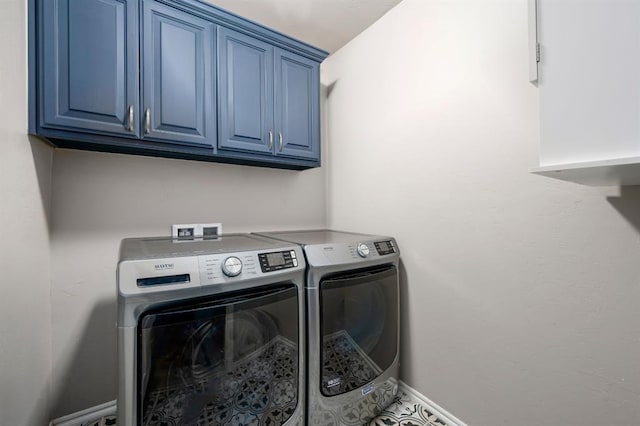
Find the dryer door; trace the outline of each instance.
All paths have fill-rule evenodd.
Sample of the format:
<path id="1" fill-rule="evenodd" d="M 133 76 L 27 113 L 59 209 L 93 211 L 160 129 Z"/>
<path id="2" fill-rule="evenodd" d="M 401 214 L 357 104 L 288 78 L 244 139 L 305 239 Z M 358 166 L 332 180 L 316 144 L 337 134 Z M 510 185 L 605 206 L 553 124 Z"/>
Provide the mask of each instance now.
<path id="1" fill-rule="evenodd" d="M 399 318 L 398 301 L 398 275 L 396 266 L 388 265 L 379 268 L 355 271 L 349 273 L 328 277 L 320 281 L 320 317 L 322 342 L 321 365 L 321 391 L 324 396 L 331 396 L 342 394 L 358 388 L 370 382 L 391 366 L 397 355 Z"/>
<path id="2" fill-rule="evenodd" d="M 217 297 L 192 299 L 175 306 L 146 312 L 140 318 L 138 328 L 138 425 L 192 424 L 254 424 L 283 424 L 294 412 L 298 403 L 299 354 L 298 335 L 298 288 L 291 283 L 239 292 L 225 293 Z"/>

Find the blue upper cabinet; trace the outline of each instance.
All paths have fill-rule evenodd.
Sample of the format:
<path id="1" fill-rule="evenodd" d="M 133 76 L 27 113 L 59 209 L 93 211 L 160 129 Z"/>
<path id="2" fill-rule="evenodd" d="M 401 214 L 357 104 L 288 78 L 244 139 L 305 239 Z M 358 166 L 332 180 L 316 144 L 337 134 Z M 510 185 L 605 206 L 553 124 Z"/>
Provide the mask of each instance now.
<path id="1" fill-rule="evenodd" d="M 220 134 L 218 145 L 220 149 L 236 150 L 274 155 L 276 161 L 294 158 L 320 162 L 319 62 L 280 48 L 276 48 L 257 39 L 220 26 L 218 34 L 219 69 L 218 73 L 219 101 L 218 105 Z"/>
<path id="2" fill-rule="evenodd" d="M 77 130 L 137 137 L 135 122 L 138 112 L 138 63 L 137 6 L 132 2 L 113 0 L 48 0 L 39 2 L 41 31 L 39 39 L 41 67 L 38 80 L 39 90 L 39 122 L 42 127 L 70 130 Z"/>
<path id="3" fill-rule="evenodd" d="M 294 169 L 303 169 L 320 166 L 320 98 L 319 65 L 328 53 L 216 7 L 203 0 L 28 0 L 29 11 L 29 131 L 60 147 Z"/>
<path id="4" fill-rule="evenodd" d="M 208 21 L 151 0 L 143 0 L 143 35 L 142 46 L 143 104 L 141 122 L 143 137 L 163 141 L 213 147 L 215 142 L 215 125 L 214 102 L 215 97 L 214 62 L 214 24 Z"/>
<path id="5" fill-rule="evenodd" d="M 320 155 L 320 136 L 319 63 L 299 55 L 278 48 L 276 52 L 275 85 L 275 124 L 278 135 L 278 144 L 275 155 L 318 160 Z"/>
<path id="6" fill-rule="evenodd" d="M 219 71 L 218 71 L 220 134 L 218 145 L 221 149 L 233 149 L 261 153 L 271 153 L 273 149 L 274 130 L 273 125 L 273 46 L 251 37 L 223 27 L 218 28 L 218 38 Z"/>

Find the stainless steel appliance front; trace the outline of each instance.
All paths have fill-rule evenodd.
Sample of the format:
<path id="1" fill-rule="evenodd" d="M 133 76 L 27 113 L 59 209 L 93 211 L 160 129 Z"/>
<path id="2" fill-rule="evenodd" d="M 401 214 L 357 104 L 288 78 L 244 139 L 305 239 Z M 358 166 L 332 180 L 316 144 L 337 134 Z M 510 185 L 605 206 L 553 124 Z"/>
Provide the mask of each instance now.
<path id="1" fill-rule="evenodd" d="M 209 240 L 187 241 L 165 238 L 129 239 L 122 241 L 118 271 L 118 342 L 119 366 L 118 425 L 197 424 L 201 425 L 246 424 L 303 425 L 305 417 L 304 356 L 305 339 L 304 280 L 305 262 L 301 247 L 249 235 L 228 235 Z"/>
<path id="2" fill-rule="evenodd" d="M 306 283 L 308 341 L 307 362 L 308 374 L 307 391 L 308 399 L 307 419 L 309 425 L 364 425 L 391 403 L 397 392 L 399 352 L 399 286 L 398 273 L 399 251 L 394 238 L 321 230 L 265 233 L 259 235 L 299 244 L 303 247 L 308 265 Z"/>

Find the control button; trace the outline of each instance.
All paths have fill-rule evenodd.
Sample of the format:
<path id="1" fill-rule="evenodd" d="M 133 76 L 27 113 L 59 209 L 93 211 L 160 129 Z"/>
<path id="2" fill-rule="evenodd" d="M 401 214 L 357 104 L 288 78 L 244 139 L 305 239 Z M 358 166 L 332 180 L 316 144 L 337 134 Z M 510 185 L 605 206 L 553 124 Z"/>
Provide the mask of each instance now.
<path id="1" fill-rule="evenodd" d="M 293 266 L 296 267 L 298 266 L 298 262 L 297 259 L 293 259 Z"/>
<path id="2" fill-rule="evenodd" d="M 292 251 L 290 253 L 292 258 L 294 259 L 296 258 L 296 254 L 294 250 L 290 250 Z"/>
<path id="3" fill-rule="evenodd" d="M 368 246 L 367 245 L 363 243 L 359 243 L 357 247 L 357 251 L 360 256 L 364 258 L 365 258 L 370 254 L 370 250 Z"/>
<path id="4" fill-rule="evenodd" d="M 225 275 L 230 277 L 234 277 L 240 274 L 242 270 L 242 261 L 238 257 L 233 256 L 226 258 L 222 266 L 222 270 Z"/>

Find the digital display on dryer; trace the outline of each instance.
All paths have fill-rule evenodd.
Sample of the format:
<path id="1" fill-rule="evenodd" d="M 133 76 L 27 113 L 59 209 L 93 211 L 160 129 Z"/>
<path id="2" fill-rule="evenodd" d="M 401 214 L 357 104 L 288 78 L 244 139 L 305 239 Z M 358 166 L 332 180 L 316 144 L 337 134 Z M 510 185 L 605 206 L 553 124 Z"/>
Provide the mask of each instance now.
<path id="1" fill-rule="evenodd" d="M 374 244 L 379 255 L 385 255 L 395 253 L 396 251 L 392 241 L 388 240 L 390 241 L 385 241 L 375 242 Z"/>

